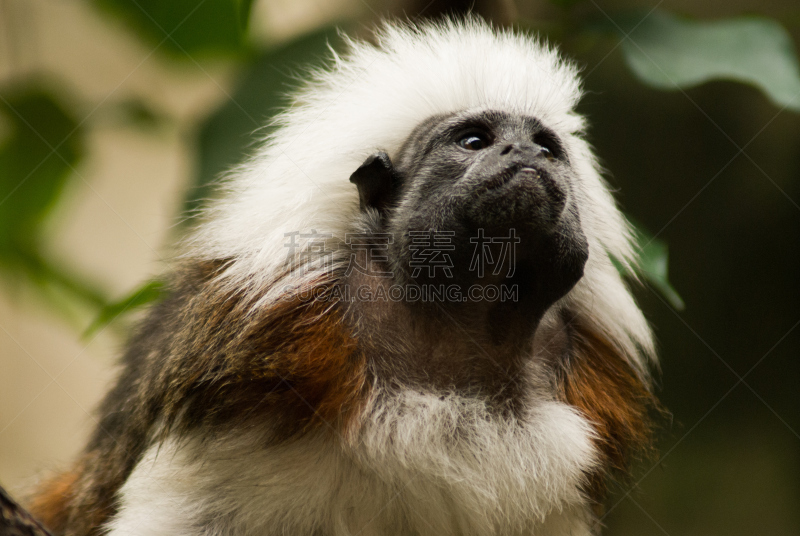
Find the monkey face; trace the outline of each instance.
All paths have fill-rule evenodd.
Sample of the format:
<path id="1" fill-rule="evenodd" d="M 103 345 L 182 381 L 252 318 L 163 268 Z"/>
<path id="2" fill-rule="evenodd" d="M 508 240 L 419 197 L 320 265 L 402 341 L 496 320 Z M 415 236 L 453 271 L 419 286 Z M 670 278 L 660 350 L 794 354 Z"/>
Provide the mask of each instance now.
<path id="1" fill-rule="evenodd" d="M 378 210 L 384 231 L 392 235 L 391 272 L 399 284 L 453 284 L 465 292 L 474 285 L 510 284 L 519 290 L 515 308 L 522 307 L 538 316 L 573 287 L 581 277 L 588 254 L 587 242 L 581 228 L 576 196 L 577 178 L 570 165 L 569 155 L 557 135 L 534 118 L 500 111 L 480 111 L 432 117 L 417 127 L 400 150 L 395 167 L 385 153 L 373 154 L 350 179 L 358 185 L 362 210 Z M 427 239 L 425 245 L 441 257 L 446 256 L 452 261 L 438 269 L 414 269 L 419 235 Z M 479 270 L 475 263 L 481 247 L 491 259 L 502 257 L 510 265 L 499 270 Z"/>

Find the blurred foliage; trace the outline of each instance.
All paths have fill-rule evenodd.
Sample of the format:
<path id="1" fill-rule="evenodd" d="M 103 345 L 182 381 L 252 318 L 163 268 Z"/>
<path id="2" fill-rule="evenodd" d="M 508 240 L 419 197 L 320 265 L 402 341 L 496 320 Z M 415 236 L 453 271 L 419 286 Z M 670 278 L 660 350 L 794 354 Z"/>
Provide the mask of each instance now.
<path id="1" fill-rule="evenodd" d="M 152 130 L 156 129 L 169 121 L 169 118 L 160 113 L 144 102 L 139 99 L 128 99 L 115 104 L 110 109 L 110 113 L 114 121 L 145 130 Z"/>
<path id="2" fill-rule="evenodd" d="M 193 187 L 189 188 L 184 209 L 194 214 L 211 194 L 221 174 L 246 156 L 267 133 L 270 118 L 289 101 L 285 97 L 310 66 L 321 65 L 330 55 L 328 45 L 337 46 L 338 38 L 332 29 L 318 30 L 278 46 L 259 51 L 246 36 L 253 0 L 94 0 L 94 4 L 171 58 L 186 60 L 214 55 L 231 58 L 241 71 L 232 97 L 202 123 L 197 141 L 198 170 Z M 4 92 L 2 111 L 11 131 L 0 143 L 0 264 L 7 279 L 31 281 L 45 295 L 72 298 L 93 306 L 97 316 L 87 333 L 94 333 L 116 318 L 163 296 L 161 282 L 148 282 L 119 301 L 113 301 L 80 278 L 48 260 L 42 226 L 84 154 L 84 130 L 54 91 L 33 86 Z M 643 83 L 664 90 L 687 88 L 710 80 L 727 79 L 756 85 L 778 104 L 800 111 L 797 97 L 800 90 L 798 62 L 789 36 L 777 21 L 754 17 L 712 21 L 693 21 L 660 11 L 647 13 L 623 11 L 609 14 L 603 23 L 589 17 L 550 29 L 557 34 L 575 38 L 603 31 L 618 41 L 630 71 Z M 639 229 L 639 276 L 652 285 L 677 310 L 684 304 L 667 277 L 668 246 Z M 156 113 L 137 101 L 121 104 L 120 117 L 134 125 L 153 126 L 161 120 Z M 551 0 L 567 13 L 583 0 Z"/>
<path id="3" fill-rule="evenodd" d="M 638 269 L 642 277 L 649 283 L 663 296 L 672 307 L 682 311 L 685 307 L 683 300 L 669 282 L 668 273 L 668 249 L 666 243 L 648 234 L 642 227 L 638 225 L 636 229 L 636 244 L 640 252 L 640 256 Z"/>
<path id="4" fill-rule="evenodd" d="M 125 313 L 130 312 L 160 299 L 165 293 L 164 283 L 158 280 L 154 280 L 146 283 L 132 292 L 132 293 L 118 301 L 104 305 L 97 316 L 92 323 L 83 334 L 84 338 L 90 338 L 104 327 Z"/>
<path id="5" fill-rule="evenodd" d="M 634 267 L 635 273 L 628 274 L 628 269 L 617 258 L 612 258 L 612 262 L 621 273 L 635 278 L 639 278 L 651 286 L 663 296 L 671 306 L 677 310 L 683 310 L 685 306 L 684 301 L 670 283 L 668 275 L 668 251 L 667 244 L 647 232 L 642 225 L 633 221 L 634 241 L 635 246 L 639 252 L 638 265 Z"/>
<path id="6" fill-rule="evenodd" d="M 144 40 L 159 47 L 159 49 L 178 58 L 186 59 L 213 54 L 226 55 L 235 55 L 240 54 L 247 49 L 246 29 L 253 0 L 206 0 L 202 1 L 190 0 L 93 0 L 96 5 L 115 16 Z"/>
<path id="7" fill-rule="evenodd" d="M 77 276 L 48 257 L 45 246 L 45 221 L 58 202 L 67 183 L 76 178 L 76 168 L 85 152 L 82 127 L 54 96 L 55 92 L 40 85 L 11 88 L 0 99 L 0 112 L 6 132 L 0 144 L 0 276 L 8 282 L 28 284 L 37 289 L 47 301 L 68 316 L 74 315 L 74 301 L 95 308 L 105 305 L 105 297 L 94 285 Z"/>
<path id="8" fill-rule="evenodd" d="M 55 205 L 61 192 L 84 151 L 84 145 L 77 121 L 43 87 L 32 87 L 13 91 L 3 98 L 1 110 L 11 131 L 0 149 L 0 199 L 3 203 L 3 209 L 0 213 L 0 254 L 5 259 L 25 251 L 35 250 L 39 242 L 41 225 L 50 209 Z"/>
<path id="9" fill-rule="evenodd" d="M 604 21 L 603 25 L 611 28 L 619 35 L 625 59 L 632 72 L 643 82 L 659 89 L 684 89 L 716 79 L 725 79 L 755 85 L 779 106 L 785 106 L 795 111 L 800 111 L 800 72 L 790 36 L 786 30 L 774 20 L 760 17 L 747 17 L 708 22 L 693 21 L 660 11 L 648 12 L 637 11 L 622 13 Z"/>

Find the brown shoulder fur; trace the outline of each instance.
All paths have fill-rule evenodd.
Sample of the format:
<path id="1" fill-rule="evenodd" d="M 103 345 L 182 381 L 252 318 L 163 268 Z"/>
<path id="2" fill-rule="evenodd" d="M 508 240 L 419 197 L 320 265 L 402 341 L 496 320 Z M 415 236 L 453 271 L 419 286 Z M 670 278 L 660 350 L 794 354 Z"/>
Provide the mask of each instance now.
<path id="1" fill-rule="evenodd" d="M 48 529 L 57 534 L 64 532 L 68 519 L 68 504 L 74 499 L 79 473 L 74 471 L 59 474 L 51 478 L 42 485 L 41 490 L 27 505 L 28 510 Z"/>
<path id="2" fill-rule="evenodd" d="M 650 409 L 660 407 L 648 386 L 637 374 L 621 351 L 603 335 L 592 329 L 587 323 L 577 318 L 570 322 L 570 349 L 560 363 L 556 374 L 560 398 L 580 411 L 594 427 L 595 435 L 594 439 L 600 456 L 600 470 L 588 476 L 587 493 L 594 503 L 596 512 L 602 509 L 601 504 L 607 493 L 607 480 L 610 475 L 626 475 L 633 457 L 647 453 L 650 448 L 652 432 Z"/>

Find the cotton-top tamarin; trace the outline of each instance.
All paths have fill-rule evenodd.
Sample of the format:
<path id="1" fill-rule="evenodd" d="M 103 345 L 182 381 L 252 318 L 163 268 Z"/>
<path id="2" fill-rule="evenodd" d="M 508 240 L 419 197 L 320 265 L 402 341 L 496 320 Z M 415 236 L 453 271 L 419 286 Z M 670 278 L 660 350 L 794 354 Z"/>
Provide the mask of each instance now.
<path id="1" fill-rule="evenodd" d="M 611 259 L 628 266 L 632 261 L 630 232 L 604 182 L 583 133 L 584 119 L 573 111 L 581 91 L 575 67 L 535 37 L 494 29 L 476 18 L 464 21 L 412 25 L 384 24 L 372 44 L 351 41 L 328 69 L 314 72 L 258 153 L 227 176 L 222 194 L 187 241 L 172 273 L 169 297 L 153 308 L 134 336 L 123 358 L 120 376 L 101 406 L 99 425 L 74 468 L 50 482 L 31 503 L 31 509 L 55 534 L 124 536 L 595 535 L 606 475 L 625 470 L 631 454 L 648 442 L 649 368 L 654 359 L 651 331 Z"/>

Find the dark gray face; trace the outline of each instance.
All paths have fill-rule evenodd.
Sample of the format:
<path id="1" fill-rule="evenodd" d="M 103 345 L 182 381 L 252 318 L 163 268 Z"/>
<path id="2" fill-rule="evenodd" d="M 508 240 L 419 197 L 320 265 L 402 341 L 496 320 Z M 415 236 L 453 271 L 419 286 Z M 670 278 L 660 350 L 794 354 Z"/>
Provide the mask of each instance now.
<path id="1" fill-rule="evenodd" d="M 572 288 L 582 275 L 588 251 L 573 193 L 577 180 L 562 142 L 535 118 L 494 111 L 433 117 L 417 127 L 407 141 L 393 164 L 385 153 L 374 154 L 350 178 L 359 188 L 362 210 L 377 209 L 381 216 L 381 229 L 394 237 L 389 257 L 396 284 L 435 284 L 456 285 L 464 291 L 475 285 L 501 284 L 518 285 L 519 299 L 515 306 L 540 317 L 548 307 Z M 442 253 L 450 259 L 448 269 L 415 269 L 415 260 L 419 262 L 419 235 L 433 232 L 426 245 L 435 248 L 438 243 L 430 238 L 438 236 Z M 481 246 L 492 260 L 502 255 L 514 265 L 512 270 L 477 270 L 475 249 Z M 511 257 L 503 248 L 504 237 L 515 252 Z"/>

